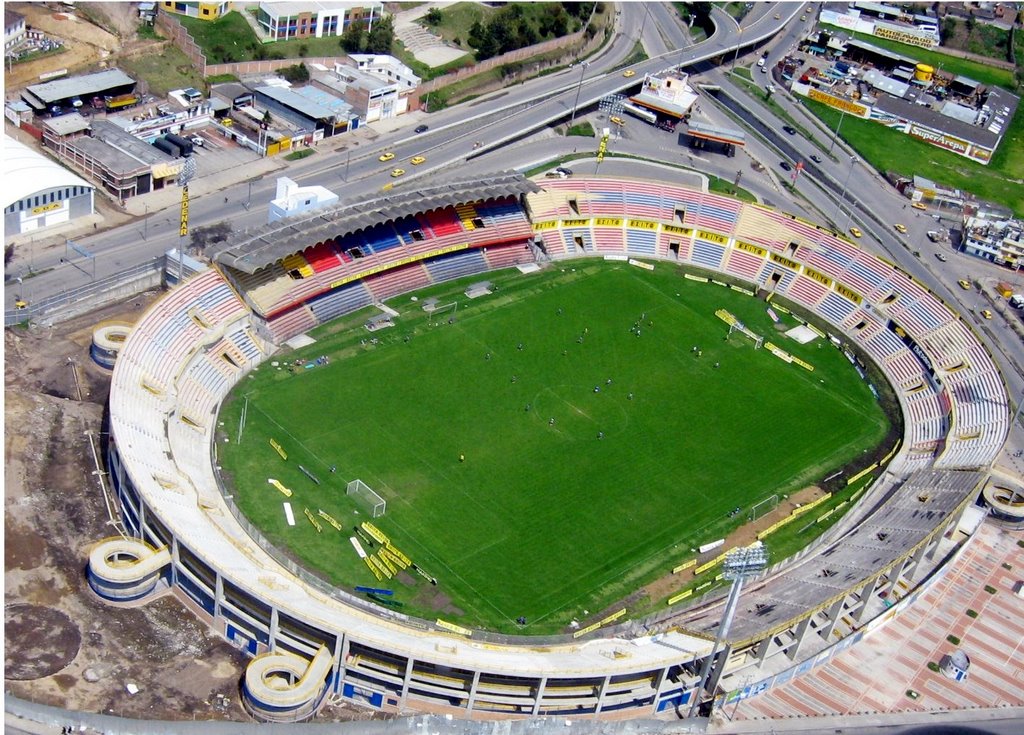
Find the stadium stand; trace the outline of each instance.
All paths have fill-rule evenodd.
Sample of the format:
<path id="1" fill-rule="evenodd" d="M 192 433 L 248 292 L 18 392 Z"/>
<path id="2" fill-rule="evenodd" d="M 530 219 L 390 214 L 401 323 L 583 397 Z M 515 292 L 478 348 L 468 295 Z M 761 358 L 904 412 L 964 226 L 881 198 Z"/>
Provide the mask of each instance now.
<path id="1" fill-rule="evenodd" d="M 117 579 L 110 578 L 110 554 L 90 564 L 90 576 L 110 599 L 173 587 L 196 613 L 252 658 L 242 687 L 247 709 L 260 720 L 293 721 L 311 718 L 331 695 L 382 711 L 439 711 L 468 718 L 480 715 L 646 716 L 688 704 L 722 616 L 722 596 L 576 637 L 554 637 L 539 645 L 475 632 L 461 639 L 430 621 L 404 620 L 298 572 L 234 515 L 210 460 L 217 408 L 227 392 L 273 352 L 273 344 L 364 305 L 450 275 L 449 263 L 488 269 L 533 256 L 534 231 L 548 260 L 595 254 L 596 230 L 595 218 L 621 218 L 619 246 L 623 255 L 655 242 L 657 255 L 673 262 L 717 268 L 782 299 L 797 300 L 859 345 L 893 381 L 905 413 L 903 449 L 851 516 L 793 562 L 749 583 L 729 636 L 729 667 L 778 660 L 796 662 L 826 646 L 840 618 L 884 621 L 886 606 L 913 588 L 915 569 L 938 548 L 984 480 L 982 471 L 1004 443 L 1010 419 L 1005 388 L 991 357 L 966 325 L 933 295 L 885 263 L 818 227 L 770 209 L 668 184 L 577 178 L 537 185 L 513 174 L 352 200 L 316 217 L 276 223 L 210 249 L 217 266 L 186 281 L 147 310 L 129 336 L 115 366 L 111 385 L 108 466 L 126 526 L 139 545 L 110 552 L 148 559 Z M 340 243 L 355 232 L 368 252 L 346 259 Z M 469 203 L 477 214 L 468 232 L 457 208 Z"/>

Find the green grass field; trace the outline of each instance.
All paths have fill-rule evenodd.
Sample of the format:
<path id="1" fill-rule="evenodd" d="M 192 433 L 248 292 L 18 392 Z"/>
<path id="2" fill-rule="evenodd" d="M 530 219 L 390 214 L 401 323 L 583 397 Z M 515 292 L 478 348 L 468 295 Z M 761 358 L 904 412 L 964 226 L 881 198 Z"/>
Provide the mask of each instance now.
<path id="1" fill-rule="evenodd" d="M 430 326 L 420 304 L 402 296 L 389 304 L 400 312 L 396 327 L 379 333 L 380 344 L 362 344 L 367 311 L 329 324 L 314 333 L 319 342 L 301 352 L 302 357 L 331 356 L 330 365 L 290 372 L 267 363 L 239 385 L 220 416 L 230 441 L 217 447 L 240 508 L 271 540 L 342 588 L 364 585 L 392 587 L 404 613 L 510 632 L 517 616 L 527 617 L 526 633 L 554 633 L 585 612 L 607 609 L 691 555 L 690 548 L 721 537 L 742 520 L 728 512 L 810 484 L 877 447 L 890 423 L 846 358 L 823 339 L 802 346 L 775 332 L 764 302 L 715 285 L 684 280 L 675 268 L 660 263 L 652 273 L 623 263 L 581 262 L 526 276 L 514 272 L 487 276 L 500 287 L 493 295 L 471 301 L 461 295 L 465 285 L 445 284 L 419 294 L 459 302 L 454 322 Z M 435 588 L 413 574 L 378 584 L 347 539 L 368 513 L 345 496 L 345 483 L 359 477 L 387 499 L 387 513 L 375 523 L 414 562 L 439 581 Z M 813 373 L 782 361 L 739 335 L 726 339 L 726 326 L 713 313 L 721 307 L 730 310 L 752 328 L 817 367 Z M 275 477 L 291 489 L 296 526 L 286 525 L 281 495 L 266 479 Z M 340 533 L 322 520 L 319 534 L 302 512 L 325 510 L 346 528 Z M 268 444 L 273 437 L 289 454 L 284 462 Z M 319 487 L 297 470 L 299 463 L 320 477 Z M 242 405 L 248 406 L 240 444 L 237 440 Z"/>

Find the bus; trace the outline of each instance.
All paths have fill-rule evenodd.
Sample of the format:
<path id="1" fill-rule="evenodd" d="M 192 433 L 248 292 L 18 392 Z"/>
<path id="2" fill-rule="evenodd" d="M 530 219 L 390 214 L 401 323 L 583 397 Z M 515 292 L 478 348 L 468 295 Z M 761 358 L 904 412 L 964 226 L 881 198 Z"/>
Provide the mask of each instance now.
<path id="1" fill-rule="evenodd" d="M 627 103 L 623 103 L 623 111 L 653 125 L 657 124 L 657 115 L 652 111 Z"/>

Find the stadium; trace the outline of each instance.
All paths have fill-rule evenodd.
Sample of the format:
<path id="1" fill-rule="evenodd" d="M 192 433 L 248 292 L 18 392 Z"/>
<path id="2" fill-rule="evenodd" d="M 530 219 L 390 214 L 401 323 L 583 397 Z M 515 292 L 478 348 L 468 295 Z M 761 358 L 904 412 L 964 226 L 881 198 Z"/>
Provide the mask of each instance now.
<path id="1" fill-rule="evenodd" d="M 758 694 L 821 663 L 909 605 L 935 577 L 921 571 L 935 565 L 943 537 L 957 537 L 963 512 L 980 494 L 985 468 L 1001 450 L 1009 428 L 1008 394 L 990 355 L 955 310 L 897 266 L 857 248 L 831 231 L 774 209 L 680 186 L 622 178 L 575 178 L 537 183 L 509 172 L 480 180 L 425 184 L 366 197 L 243 233 L 209 252 L 213 265 L 168 293 L 143 315 L 120 350 L 111 382 L 108 466 L 121 509 L 124 534 L 95 544 L 89 558 L 89 586 L 110 603 L 136 603 L 171 590 L 200 618 L 252 657 L 243 677 L 242 696 L 252 716 L 267 721 L 310 720 L 330 698 L 349 700 L 386 712 L 438 712 L 471 718 L 551 716 L 640 717 L 684 712 L 702 689 L 701 668 L 711 669 L 707 690 L 718 693 L 722 680 L 741 670 L 755 683 L 715 699 Z M 901 408 L 903 433 L 898 443 L 858 474 L 875 478 L 840 521 L 815 543 L 750 582 L 721 650 L 715 640 L 725 603 L 720 592 L 634 619 L 626 609 L 567 635 L 515 636 L 414 617 L 326 583 L 274 547 L 238 509 L 220 474 L 218 446 L 225 438 L 218 411 L 233 388 L 274 357 L 285 342 L 372 305 L 379 307 L 367 326 L 379 327 L 396 314 L 388 299 L 456 279 L 514 269 L 526 273 L 596 259 L 637 267 L 682 266 L 710 285 L 771 302 L 774 309 L 810 314 L 854 365 L 861 353 L 883 372 Z"/>

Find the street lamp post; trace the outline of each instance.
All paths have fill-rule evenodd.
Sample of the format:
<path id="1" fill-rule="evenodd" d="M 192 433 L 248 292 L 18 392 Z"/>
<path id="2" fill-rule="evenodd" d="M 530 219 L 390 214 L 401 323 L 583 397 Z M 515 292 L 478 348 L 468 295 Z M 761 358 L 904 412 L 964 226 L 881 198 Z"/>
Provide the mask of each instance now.
<path id="1" fill-rule="evenodd" d="M 841 110 L 841 115 L 833 134 L 828 153 L 831 155 L 840 129 L 845 116 L 845 110 Z"/>
<path id="2" fill-rule="evenodd" d="M 570 121 L 569 125 L 570 129 L 574 123 L 577 111 L 577 108 L 586 69 L 590 63 L 585 61 L 581 63 L 581 73 L 577 88 Z"/>
<path id="3" fill-rule="evenodd" d="M 739 28 L 739 40 L 736 47 L 732 64 L 731 69 L 734 70 L 735 69 L 738 57 L 738 54 L 742 45 L 742 35 L 743 29 L 741 25 Z"/>
<path id="4" fill-rule="evenodd" d="M 145 210 L 144 221 L 144 231 L 143 236 L 144 240 L 148 239 L 148 204 L 144 203 Z"/>
<path id="5" fill-rule="evenodd" d="M 698 683 L 693 691 L 691 705 L 687 717 L 692 718 L 697 712 L 714 662 L 717 658 L 720 646 L 726 638 L 734 616 L 744 578 L 757 574 L 767 566 L 767 552 L 762 542 L 758 541 L 749 546 L 733 550 L 727 553 L 722 572 L 723 577 L 733 581 L 730 594 L 717 635 L 710 654 L 706 657 L 702 666 Z"/>
<path id="6" fill-rule="evenodd" d="M 845 200 L 849 182 L 850 181 L 856 160 L 855 156 L 850 156 L 850 167 L 841 192 L 837 206 L 836 215 L 837 221 L 842 210 Z M 850 213 L 848 207 L 848 213 Z"/>

